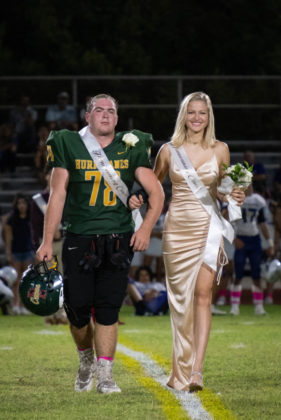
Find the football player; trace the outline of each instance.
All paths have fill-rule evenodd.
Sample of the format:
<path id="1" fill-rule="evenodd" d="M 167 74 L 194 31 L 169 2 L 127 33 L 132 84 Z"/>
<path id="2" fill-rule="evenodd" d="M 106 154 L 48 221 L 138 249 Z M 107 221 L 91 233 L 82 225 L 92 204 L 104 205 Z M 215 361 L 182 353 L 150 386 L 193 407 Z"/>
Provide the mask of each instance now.
<path id="1" fill-rule="evenodd" d="M 70 324 L 70 329 L 78 351 L 80 363 L 75 383 L 75 391 L 88 391 L 92 388 L 95 371 L 97 375 L 97 392 L 108 393 L 121 391 L 113 379 L 112 372 L 113 362 L 117 341 L 118 314 L 126 293 L 129 265 L 135 251 L 143 251 L 148 247 L 151 231 L 161 213 L 164 197 L 162 188 L 150 166 L 149 155 L 153 141 L 151 135 L 137 130 L 115 133 L 115 128 L 118 122 L 117 101 L 106 93 L 90 98 L 87 104 L 86 115 L 87 126 L 78 133 L 66 130 L 51 132 L 47 141 L 48 163 L 53 168 L 51 177 L 50 196 L 45 218 L 43 241 L 37 252 L 40 261 L 45 260 L 50 261 L 52 257 L 52 240 L 63 215 L 64 225 L 66 232 L 63 245 L 64 291 L 65 308 Z M 140 183 L 148 195 L 148 208 L 143 222 L 135 232 L 131 211 L 126 205 L 128 193 L 136 179 Z M 91 309 L 94 308 L 95 324 L 91 319 Z M 94 357 L 93 346 L 94 342 L 97 362 Z"/>
<path id="2" fill-rule="evenodd" d="M 264 315 L 265 311 L 263 305 L 263 292 L 261 284 L 261 259 L 262 255 L 261 238 L 259 232 L 259 227 L 268 244 L 267 254 L 272 257 L 274 254 L 273 240 L 270 236 L 265 216 L 266 203 L 264 199 L 260 194 L 254 193 L 252 185 L 245 191 L 246 197 L 241 209 L 243 218 L 235 223 L 236 236 L 234 240 L 234 244 L 235 248 L 234 257 L 235 279 L 233 284 L 231 284 L 230 293 L 231 308 L 230 313 L 233 315 L 239 315 L 239 307 L 241 298 L 242 288 L 241 281 L 244 275 L 246 259 L 248 258 L 250 264 L 251 276 L 253 281 L 252 290 L 253 300 L 255 307 L 255 315 Z"/>

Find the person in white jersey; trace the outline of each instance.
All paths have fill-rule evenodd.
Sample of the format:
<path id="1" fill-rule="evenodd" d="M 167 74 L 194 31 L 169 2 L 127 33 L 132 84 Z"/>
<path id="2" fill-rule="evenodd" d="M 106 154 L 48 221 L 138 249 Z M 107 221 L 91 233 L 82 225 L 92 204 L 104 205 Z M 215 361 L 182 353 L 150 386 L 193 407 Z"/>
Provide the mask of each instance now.
<path id="1" fill-rule="evenodd" d="M 234 258 L 235 278 L 231 286 L 230 293 L 231 308 L 230 313 L 233 315 L 240 315 L 239 307 L 241 298 L 242 288 L 241 281 L 244 275 L 245 264 L 247 259 L 249 260 L 251 275 L 253 282 L 252 288 L 253 300 L 255 307 L 255 315 L 264 315 L 265 311 L 263 305 L 263 292 L 261 284 L 261 259 L 262 253 L 261 240 L 259 227 L 268 244 L 268 255 L 273 256 L 274 252 L 273 241 L 270 235 L 265 216 L 266 202 L 262 196 L 254 192 L 252 185 L 247 189 L 245 200 L 241 208 L 242 212 L 242 218 L 235 223 L 236 236 L 234 240 L 235 249 Z"/>

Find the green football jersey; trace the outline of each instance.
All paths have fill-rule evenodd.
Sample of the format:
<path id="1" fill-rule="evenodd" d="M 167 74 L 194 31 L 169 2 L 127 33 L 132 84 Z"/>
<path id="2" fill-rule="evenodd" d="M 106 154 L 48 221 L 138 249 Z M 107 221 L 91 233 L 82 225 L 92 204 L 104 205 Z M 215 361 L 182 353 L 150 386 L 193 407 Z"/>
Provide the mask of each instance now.
<path id="1" fill-rule="evenodd" d="M 104 179 L 94 163 L 78 132 L 65 130 L 51 132 L 47 141 L 47 161 L 49 166 L 65 168 L 69 173 L 69 181 L 63 215 L 64 227 L 67 231 L 83 235 L 98 234 L 123 233 L 134 229 L 134 224 L 131 212 L 116 195 Z M 135 145 L 128 148 L 122 139 L 127 132 L 117 132 L 111 144 L 103 149 L 109 161 L 130 191 L 135 180 L 135 172 L 138 167 L 150 167 L 150 149 L 153 143 L 152 135 L 138 130 L 130 131 L 137 136 L 139 140 Z"/>

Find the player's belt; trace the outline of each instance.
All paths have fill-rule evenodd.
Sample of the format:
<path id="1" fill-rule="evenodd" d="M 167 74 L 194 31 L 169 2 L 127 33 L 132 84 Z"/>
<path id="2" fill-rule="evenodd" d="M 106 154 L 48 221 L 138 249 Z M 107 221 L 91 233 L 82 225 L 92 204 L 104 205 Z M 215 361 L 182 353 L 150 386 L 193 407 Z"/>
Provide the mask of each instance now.
<path id="1" fill-rule="evenodd" d="M 118 175 L 109 161 L 106 155 L 98 142 L 95 137 L 91 132 L 88 126 L 86 126 L 78 132 L 91 157 L 104 178 L 109 185 L 113 191 L 119 198 L 127 208 L 127 199 L 129 195 L 128 189 L 126 185 Z M 142 217 L 139 210 L 135 208 L 132 212 L 133 219 L 135 223 L 135 230 L 139 229 L 143 221 Z"/>
<path id="2" fill-rule="evenodd" d="M 230 242 L 232 242 L 234 238 L 234 231 L 230 223 L 222 217 L 215 202 L 209 192 L 193 167 L 183 147 L 175 148 L 170 142 L 168 145 L 171 151 L 173 158 L 191 190 L 210 216 L 210 225 L 205 250 L 203 256 L 203 261 L 215 271 L 217 271 L 217 267 L 219 252 L 221 244 L 222 235 Z"/>

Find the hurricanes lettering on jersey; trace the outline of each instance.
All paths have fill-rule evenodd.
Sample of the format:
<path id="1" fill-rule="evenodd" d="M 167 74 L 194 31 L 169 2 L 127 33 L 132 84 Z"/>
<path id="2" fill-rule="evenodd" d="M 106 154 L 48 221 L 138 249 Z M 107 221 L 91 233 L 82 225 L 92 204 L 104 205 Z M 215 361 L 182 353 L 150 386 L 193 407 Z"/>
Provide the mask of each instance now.
<path id="1" fill-rule="evenodd" d="M 94 160 L 86 160 L 76 159 L 75 162 L 75 168 L 78 170 L 83 169 L 81 170 L 86 170 L 97 169 L 96 164 L 92 161 Z M 115 169 L 128 169 L 129 167 L 129 160 L 127 159 L 122 159 L 118 160 L 110 161 L 110 163 L 114 168 Z"/>

